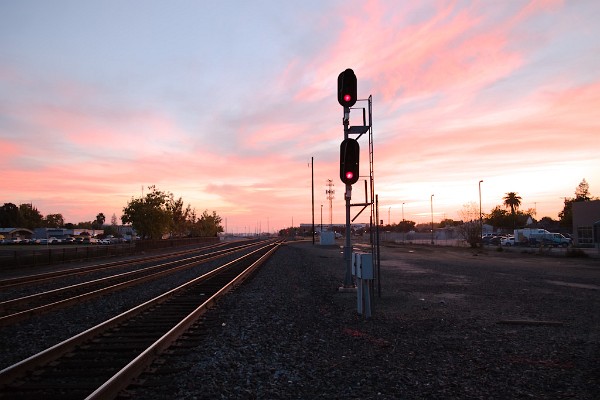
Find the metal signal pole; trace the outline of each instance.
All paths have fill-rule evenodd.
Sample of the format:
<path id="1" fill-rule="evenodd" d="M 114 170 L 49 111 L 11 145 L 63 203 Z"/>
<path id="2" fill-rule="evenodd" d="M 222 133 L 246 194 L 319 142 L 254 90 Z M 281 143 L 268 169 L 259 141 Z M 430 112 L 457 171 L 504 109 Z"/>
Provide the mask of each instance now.
<path id="1" fill-rule="evenodd" d="M 350 214 L 352 185 L 346 183 L 345 188 L 346 216 L 346 230 L 345 234 L 344 257 L 346 268 L 344 283 L 344 287 L 354 287 L 352 276 L 352 248 L 350 235 L 351 225 L 351 219 Z M 348 139 L 349 127 L 349 121 L 350 107 L 344 107 L 344 115 L 343 119 L 344 131 L 344 139 Z"/>

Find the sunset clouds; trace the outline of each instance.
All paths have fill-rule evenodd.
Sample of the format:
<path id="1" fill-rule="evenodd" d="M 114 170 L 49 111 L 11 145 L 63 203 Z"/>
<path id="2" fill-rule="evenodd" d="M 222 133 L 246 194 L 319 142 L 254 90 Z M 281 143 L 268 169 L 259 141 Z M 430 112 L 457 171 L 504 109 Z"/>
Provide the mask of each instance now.
<path id="1" fill-rule="evenodd" d="M 61 2 L 26 1 L 0 5 L 0 202 L 32 202 L 43 214 L 62 213 L 68 222 L 91 221 L 98 212 L 119 217 L 127 201 L 149 184 L 173 193 L 200 211 L 213 210 L 228 220 L 229 230 L 275 229 L 311 220 L 310 161 L 314 156 L 316 210 L 325 202 L 325 180 L 335 180 L 334 220 L 343 222 L 343 188 L 338 176 L 339 144 L 343 138 L 342 111 L 335 98 L 336 76 L 346 68 L 353 68 L 358 78 L 359 98 L 373 97 L 376 190 L 382 207 L 391 208 L 393 222 L 401 219 L 400 208 L 404 202 L 405 218 L 420 222 L 429 209 L 430 194 L 434 194 L 436 218 L 456 218 L 463 204 L 478 200 L 478 183 L 481 179 L 484 212 L 501 203 L 505 192 L 516 191 L 523 199 L 523 208 L 537 208 L 539 217 L 557 217 L 564 196 L 573 196 L 576 186 L 585 177 L 593 195 L 600 195 L 600 54 L 598 18 L 600 7 L 595 1 L 468 2 L 456 1 L 399 2 L 382 0 L 287 3 L 266 1 L 250 5 L 232 0 L 209 5 L 181 2 L 105 2 L 96 5 Z M 368 174 L 366 142 L 362 137 L 362 174 Z M 361 113 L 354 109 L 350 120 L 359 125 Z"/>

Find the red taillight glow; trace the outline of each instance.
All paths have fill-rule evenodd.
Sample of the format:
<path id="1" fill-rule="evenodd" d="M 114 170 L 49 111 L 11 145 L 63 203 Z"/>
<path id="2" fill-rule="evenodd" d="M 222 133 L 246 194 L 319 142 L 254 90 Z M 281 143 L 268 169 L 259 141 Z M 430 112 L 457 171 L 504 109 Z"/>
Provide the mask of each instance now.
<path id="1" fill-rule="evenodd" d="M 343 97 L 343 98 L 345 102 L 349 102 L 352 98 L 351 95 L 347 94 L 346 93 Z"/>

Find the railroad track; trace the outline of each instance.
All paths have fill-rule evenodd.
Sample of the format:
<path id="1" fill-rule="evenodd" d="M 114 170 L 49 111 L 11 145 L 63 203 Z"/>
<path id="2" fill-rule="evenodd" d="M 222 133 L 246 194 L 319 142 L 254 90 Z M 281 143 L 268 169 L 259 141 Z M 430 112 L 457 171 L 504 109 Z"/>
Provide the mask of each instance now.
<path id="1" fill-rule="evenodd" d="M 207 245 L 202 247 L 171 252 L 164 254 L 158 254 L 115 261 L 88 265 L 80 267 L 55 270 L 48 272 L 27 275 L 4 279 L 0 279 L 0 289 L 6 289 L 33 285 L 66 277 L 71 276 L 90 274 L 91 272 L 106 271 L 113 269 L 120 269 L 127 266 L 147 263 L 151 263 L 162 260 L 171 259 L 178 257 L 184 257 L 190 254 L 198 254 L 204 252 L 209 252 L 221 248 L 227 248 L 231 246 L 237 246 L 243 243 L 249 244 L 254 242 L 242 241 L 229 242 Z"/>
<path id="2" fill-rule="evenodd" d="M 265 245 L 163 294 L 5 369 L 0 372 L 0 399 L 105 399 L 114 398 L 162 352 L 166 349 L 193 324 L 222 295 L 248 278 L 279 246 L 279 242 Z"/>
<path id="3" fill-rule="evenodd" d="M 118 273 L 112 275 L 29 295 L 0 302 L 0 328 L 49 311 L 74 304 L 109 293 L 139 284 L 190 268 L 256 246 L 258 243 L 244 243 L 233 247 L 222 249 L 212 245 L 201 254 L 196 251 L 177 252 L 168 256 L 152 257 L 143 259 L 144 263 L 160 260 L 169 259 L 169 261 L 126 272 Z M 90 266 L 85 271 L 89 273 L 98 271 L 119 268 L 132 264 L 132 260 L 119 263 L 110 263 L 110 266 L 102 265 Z M 80 268 L 72 274 L 53 275 L 51 279 L 62 278 L 72 275 L 80 275 L 84 273 Z M 29 281 L 32 285 L 39 282 L 39 276 L 35 276 Z M 26 281 L 23 277 L 20 282 Z M 139 259 L 136 263 L 140 263 Z"/>

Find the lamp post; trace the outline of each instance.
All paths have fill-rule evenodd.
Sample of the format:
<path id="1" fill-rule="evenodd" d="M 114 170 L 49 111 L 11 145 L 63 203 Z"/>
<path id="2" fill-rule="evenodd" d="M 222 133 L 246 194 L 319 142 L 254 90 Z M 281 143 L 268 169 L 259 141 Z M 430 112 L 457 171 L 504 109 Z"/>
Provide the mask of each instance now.
<path id="1" fill-rule="evenodd" d="M 388 210 L 388 225 L 391 225 L 391 221 L 390 217 L 391 213 L 391 207 L 389 207 Z"/>
<path id="2" fill-rule="evenodd" d="M 480 211 L 479 215 L 480 223 L 480 234 L 481 238 L 483 236 L 482 211 L 481 189 L 481 184 L 483 181 L 484 180 L 480 180 L 478 185 L 479 187 L 479 195 Z"/>
<path id="3" fill-rule="evenodd" d="M 433 198 L 434 194 L 431 194 L 430 200 L 431 208 L 431 243 L 433 246 L 434 242 L 434 238 L 433 221 Z"/>
<path id="4" fill-rule="evenodd" d="M 402 224 L 403 222 L 402 231 L 402 236 L 403 244 L 405 239 L 405 235 L 404 228 L 405 230 L 404 219 L 405 221 L 404 214 L 404 205 L 405 203 L 403 201 L 402 206 Z"/>
<path id="5" fill-rule="evenodd" d="M 312 243 L 314 246 L 315 242 L 315 234 L 314 213 L 314 157 L 311 157 L 311 191 L 312 201 L 311 200 L 312 207 L 312 231 L 311 229 Z"/>

